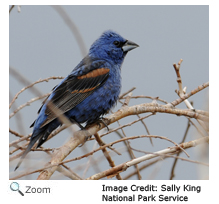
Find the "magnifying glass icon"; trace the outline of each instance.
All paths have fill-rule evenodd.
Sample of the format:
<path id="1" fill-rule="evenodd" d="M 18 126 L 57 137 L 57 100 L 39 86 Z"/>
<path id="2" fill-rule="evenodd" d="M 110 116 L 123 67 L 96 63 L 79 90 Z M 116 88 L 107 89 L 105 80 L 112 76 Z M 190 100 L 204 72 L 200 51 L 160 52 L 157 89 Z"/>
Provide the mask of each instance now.
<path id="1" fill-rule="evenodd" d="M 12 182 L 10 186 L 10 189 L 13 191 L 18 191 L 23 197 L 24 195 L 19 189 L 19 184 L 16 182 Z"/>

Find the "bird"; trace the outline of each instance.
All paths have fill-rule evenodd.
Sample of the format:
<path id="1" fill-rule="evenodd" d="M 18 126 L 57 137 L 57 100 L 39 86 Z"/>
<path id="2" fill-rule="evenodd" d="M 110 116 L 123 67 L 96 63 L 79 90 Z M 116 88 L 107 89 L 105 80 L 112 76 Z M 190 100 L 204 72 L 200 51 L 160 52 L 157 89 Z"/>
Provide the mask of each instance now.
<path id="1" fill-rule="evenodd" d="M 115 105 L 119 97 L 121 89 L 121 67 L 125 57 L 129 51 L 130 51 L 140 46 L 139 45 L 131 41 L 124 38 L 116 32 L 111 30 L 107 30 L 92 44 L 87 55 L 81 61 L 58 85 L 53 88 L 52 92 L 44 101 L 38 112 L 38 116 L 37 118 L 30 127 L 33 127 L 33 131 L 28 145 L 15 168 L 15 170 L 19 167 L 25 157 L 37 141 L 37 148 L 39 147 L 45 142 L 52 131 L 62 125 L 62 122 L 58 119 L 59 115 L 54 112 L 53 108 L 58 109 L 67 117 L 72 124 L 77 124 L 81 129 L 85 128 L 80 124 L 85 122 L 86 126 L 97 121 Z M 53 107 L 48 105 L 52 103 Z"/>

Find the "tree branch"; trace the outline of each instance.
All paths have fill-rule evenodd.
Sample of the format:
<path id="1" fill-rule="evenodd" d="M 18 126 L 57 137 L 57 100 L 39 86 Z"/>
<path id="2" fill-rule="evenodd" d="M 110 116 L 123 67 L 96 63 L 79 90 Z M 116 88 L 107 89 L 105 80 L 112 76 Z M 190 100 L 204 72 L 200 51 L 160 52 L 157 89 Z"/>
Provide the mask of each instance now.
<path id="1" fill-rule="evenodd" d="M 174 146 L 157 152 L 154 153 L 156 154 L 150 154 L 134 159 L 131 161 L 126 162 L 104 171 L 94 175 L 86 179 L 87 180 L 98 180 L 102 178 L 110 176 L 111 177 L 115 176 L 118 172 L 122 172 L 126 170 L 128 168 L 134 165 L 142 162 L 156 157 L 162 154 L 175 153 L 179 151 L 180 151 L 179 147 Z M 196 146 L 200 144 L 205 143 L 209 141 L 209 137 L 207 135 L 206 137 L 195 140 L 188 142 L 180 144 L 180 146 L 184 149 L 185 149 Z"/>

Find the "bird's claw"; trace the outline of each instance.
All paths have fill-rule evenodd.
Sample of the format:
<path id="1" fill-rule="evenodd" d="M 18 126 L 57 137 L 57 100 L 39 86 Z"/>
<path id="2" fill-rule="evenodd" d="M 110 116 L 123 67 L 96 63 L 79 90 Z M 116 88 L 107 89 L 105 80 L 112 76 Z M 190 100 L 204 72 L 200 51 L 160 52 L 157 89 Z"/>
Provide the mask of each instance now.
<path id="1" fill-rule="evenodd" d="M 108 126 L 105 122 L 104 119 L 106 118 L 102 117 L 98 119 L 97 124 L 98 122 L 99 127 L 101 127 L 100 124 L 100 122 L 102 122 L 109 132 L 109 127 Z"/>

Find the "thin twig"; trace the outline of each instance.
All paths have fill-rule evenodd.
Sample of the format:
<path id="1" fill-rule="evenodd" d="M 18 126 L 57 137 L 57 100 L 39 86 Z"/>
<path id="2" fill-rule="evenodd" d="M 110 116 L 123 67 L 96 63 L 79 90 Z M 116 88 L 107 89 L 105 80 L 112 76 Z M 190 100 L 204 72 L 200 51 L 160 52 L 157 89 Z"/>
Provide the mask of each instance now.
<path id="1" fill-rule="evenodd" d="M 115 166 L 115 164 L 111 157 L 107 151 L 106 148 L 103 148 L 102 151 L 104 155 L 109 163 L 110 166 L 113 167 Z M 93 135 L 95 136 L 93 137 L 95 137 L 97 142 L 98 142 L 99 146 L 103 146 L 105 144 L 101 139 L 98 133 L 97 133 Z M 122 178 L 120 174 L 118 173 L 116 176 L 116 177 L 118 180 L 122 180 Z"/>
<path id="2" fill-rule="evenodd" d="M 173 65 L 174 68 L 177 76 L 177 80 L 179 88 L 179 90 L 176 90 L 176 92 L 180 97 L 181 98 L 185 95 L 186 91 L 186 86 L 183 90 L 182 85 L 182 81 L 180 73 L 180 67 L 182 62 L 182 58 L 178 63 L 178 65 L 174 64 Z M 203 121 L 202 121 L 198 119 L 197 118 L 198 123 L 203 127 L 204 130 L 208 132 L 208 128 Z M 195 110 L 191 104 L 186 98 L 184 101 L 185 103 L 188 108 L 188 109 L 193 110 Z"/>
<path id="3" fill-rule="evenodd" d="M 118 130 L 128 126 L 134 125 L 133 124 L 140 121 L 153 115 L 155 114 L 153 113 L 151 113 L 147 115 L 139 118 L 140 119 L 135 120 L 131 122 L 118 127 L 110 130 L 107 132 L 100 135 L 100 137 L 102 137 L 113 132 L 118 131 Z M 88 139 L 91 140 L 93 140 L 93 138 Z"/>
<path id="4" fill-rule="evenodd" d="M 129 141 L 127 140 L 125 140 L 124 143 L 125 144 L 131 159 L 135 159 L 136 158 L 133 152 Z M 138 176 L 138 179 L 141 180 L 142 179 L 142 175 L 141 177 L 140 173 L 137 163 L 135 166 L 136 172 Z M 123 129 L 124 128 L 121 128 L 123 135 L 121 133 L 121 138 L 127 137 Z M 117 122 L 119 125 L 120 126 L 121 126 L 118 120 Z"/>
<path id="5" fill-rule="evenodd" d="M 144 121 L 140 116 L 138 113 L 137 116 L 138 117 L 145 128 L 148 135 L 150 135 L 149 129 L 148 128 Z M 150 143 L 152 144 L 153 147 L 153 142 L 152 138 L 148 138 L 150 139 Z M 153 115 L 154 115 L 154 114 L 153 113 Z"/>
<path id="6" fill-rule="evenodd" d="M 20 73 L 20 72 L 13 67 L 11 66 L 9 66 L 9 74 L 11 75 L 22 84 L 24 85 L 22 86 L 27 86 L 31 84 L 32 84 L 32 82 L 21 74 Z M 32 93 L 36 96 L 40 96 L 44 94 L 35 86 L 34 86 L 30 87 L 31 94 Z"/>
<path id="7" fill-rule="evenodd" d="M 31 135 L 32 134 L 30 134 L 26 136 L 22 136 L 21 138 L 10 143 L 9 146 L 10 147 L 14 146 L 23 141 L 28 139 Z M 12 131 L 11 129 L 10 131 Z"/>
<path id="8" fill-rule="evenodd" d="M 155 99 L 166 104 L 168 104 L 168 102 L 164 100 L 159 98 L 160 97 L 154 97 L 142 95 L 139 95 L 135 96 L 131 96 L 131 99 L 135 99 L 144 98 L 148 99 L 155 100 Z M 124 99 L 127 97 L 125 96 L 121 98 L 119 99 Z"/>
<path id="9" fill-rule="evenodd" d="M 32 103 L 36 101 L 46 97 L 50 95 L 52 93 L 48 93 L 46 94 L 45 94 L 41 96 L 33 98 L 24 104 L 21 105 L 9 115 L 9 119 L 12 117 L 19 111 L 25 107 L 30 105 Z"/>
<path id="10" fill-rule="evenodd" d="M 51 7 L 55 9 L 62 18 L 73 34 L 77 42 L 81 52 L 83 58 L 84 57 L 85 57 L 87 53 L 86 47 L 82 37 L 79 31 L 79 30 L 76 25 L 66 12 L 62 6 L 56 5 L 52 5 Z"/>
<path id="11" fill-rule="evenodd" d="M 182 86 L 182 81 L 180 73 L 180 70 L 181 64 L 183 60 L 181 58 L 179 62 L 177 63 L 179 64 L 175 64 L 174 62 L 173 66 L 175 70 L 177 77 L 177 82 L 179 87 L 179 91 L 177 91 L 178 95 L 181 97 L 185 96 L 184 95 L 184 92 Z M 193 110 L 194 109 L 187 99 L 184 100 L 184 101 L 186 105 L 188 108 L 189 109 Z"/>
<path id="12" fill-rule="evenodd" d="M 173 179 L 175 175 L 174 172 L 178 158 L 176 157 L 173 164 L 171 171 L 170 180 L 172 180 Z M 185 132 L 184 135 L 183 139 L 182 139 L 181 143 L 184 143 L 185 140 L 189 130 L 190 126 L 190 121 L 188 121 L 187 127 Z M 180 152 L 179 153 L 178 151 L 177 156 L 179 156 Z"/>
<path id="13" fill-rule="evenodd" d="M 122 99 L 123 97 L 131 92 L 137 88 L 135 87 L 134 87 L 130 89 L 119 96 L 119 99 Z"/>
<path id="14" fill-rule="evenodd" d="M 159 156 L 161 156 L 163 160 L 164 157 L 171 157 L 176 159 L 180 159 L 186 161 L 198 164 L 203 164 L 201 165 L 209 166 L 209 164 L 197 161 L 196 161 L 189 159 L 181 157 L 178 156 L 178 152 L 179 153 L 182 151 L 178 151 L 177 156 L 170 154 L 163 154 L 151 152 L 140 150 L 132 148 L 133 150 L 144 153 L 145 154 L 153 154 Z"/>
<path id="15" fill-rule="evenodd" d="M 162 139 L 168 139 L 165 137 L 153 135 L 141 135 L 139 136 L 126 137 L 126 138 L 124 137 L 116 141 L 112 142 L 108 144 L 103 145 L 96 149 L 84 155 L 71 159 L 69 159 L 59 163 L 60 164 L 66 163 L 82 159 L 83 158 L 87 157 L 95 153 L 96 152 L 97 152 L 109 146 L 111 146 L 117 143 L 126 141 L 127 140 L 131 140 L 141 138 L 150 137 Z M 175 144 L 177 143 L 171 142 Z"/>
<path id="16" fill-rule="evenodd" d="M 148 163 L 143 165 L 139 167 L 139 171 L 141 171 L 146 168 L 158 162 L 159 161 L 160 161 L 164 158 L 162 157 L 157 158 L 159 159 L 155 159 L 152 161 L 148 162 Z M 135 175 L 136 175 L 137 171 L 138 170 L 135 170 L 129 174 L 122 179 L 126 180 Z"/>
<path id="17" fill-rule="evenodd" d="M 11 12 L 15 5 L 12 5 L 9 10 L 9 15 L 10 13 Z"/>
<path id="18" fill-rule="evenodd" d="M 147 160 L 154 158 L 158 156 L 158 154 L 166 154 L 173 153 L 179 151 L 179 148 L 175 146 L 170 148 L 169 148 L 156 152 L 154 153 L 156 154 L 150 154 L 134 159 L 134 160 L 123 163 L 117 166 L 104 171 L 87 178 L 87 180 L 98 180 L 107 176 L 113 176 L 118 172 L 122 172 L 126 170 L 128 168 L 134 165 Z M 206 136 L 206 137 L 195 140 L 188 142 L 180 144 L 180 146 L 184 149 L 196 146 L 202 143 L 205 143 L 209 141 L 209 137 Z"/>
<path id="19" fill-rule="evenodd" d="M 47 82 L 52 79 L 63 79 L 63 77 L 57 77 L 51 76 L 53 77 L 49 77 L 45 79 L 41 79 L 23 88 L 16 94 L 9 105 L 9 109 L 10 109 L 12 105 L 18 97 L 22 92 L 38 83 L 45 82 Z"/>
<path id="20" fill-rule="evenodd" d="M 201 91 L 209 86 L 209 82 L 207 82 L 199 86 L 190 92 L 186 94 L 185 94 L 178 99 L 177 99 L 166 105 L 167 106 L 171 107 L 172 106 L 174 107 L 178 105 L 186 99 L 187 99 L 193 95 Z"/>
<path id="21" fill-rule="evenodd" d="M 20 134 L 19 133 L 15 131 L 10 128 L 9 127 L 9 132 L 14 135 L 18 137 L 24 137 L 24 135 Z"/>

